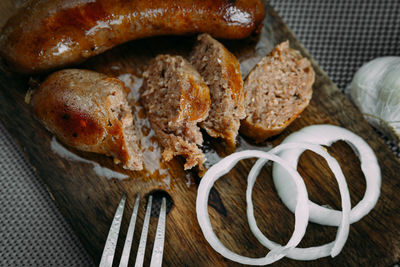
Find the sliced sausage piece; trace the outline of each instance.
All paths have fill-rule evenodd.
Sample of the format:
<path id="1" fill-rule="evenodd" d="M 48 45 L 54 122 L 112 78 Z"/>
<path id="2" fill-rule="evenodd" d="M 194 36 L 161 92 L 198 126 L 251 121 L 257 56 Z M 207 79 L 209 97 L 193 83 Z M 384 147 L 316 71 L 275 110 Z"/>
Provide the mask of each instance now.
<path id="1" fill-rule="evenodd" d="M 244 85 L 246 111 L 247 117 L 241 122 L 240 132 L 258 142 L 263 142 L 268 138 L 281 132 L 307 107 L 312 96 L 312 87 L 315 77 L 314 71 L 308 59 L 302 57 L 300 53 L 293 49 L 289 48 L 289 42 L 284 42 L 274 48 L 272 52 L 262 59 L 250 73 L 247 78 Z"/>
<path id="2" fill-rule="evenodd" d="M 205 156 L 197 145 L 201 145 L 203 141 L 202 135 L 197 123 L 203 121 L 208 115 L 210 107 L 210 100 L 209 89 L 198 72 L 183 58 L 179 56 L 161 55 L 155 58 L 143 75 L 144 79 L 143 86 L 141 89 L 141 103 L 145 109 L 148 118 L 159 142 L 164 147 L 163 158 L 167 161 L 171 160 L 174 156 L 182 156 L 186 158 L 185 169 L 189 169 L 197 165 L 201 167 L 205 160 Z"/>
<path id="3" fill-rule="evenodd" d="M 142 157 L 136 139 L 136 132 L 131 111 L 127 101 L 127 89 L 121 81 L 115 78 L 111 78 L 99 73 L 87 70 L 68 69 L 53 73 L 32 94 L 31 102 L 35 114 L 39 121 L 62 142 L 79 150 L 104 154 L 114 157 L 115 163 L 122 162 L 124 168 L 132 170 L 142 170 Z"/>
<path id="4" fill-rule="evenodd" d="M 245 117 L 243 83 L 240 70 L 240 66 L 235 56 L 231 53 L 219 42 L 207 34 L 199 34 L 197 44 L 192 52 L 190 59 L 191 62 L 203 77 L 210 90 L 211 106 L 209 117 L 199 125 L 206 130 L 209 135 L 216 138 L 220 137 L 226 140 L 229 145 L 235 144 L 240 124 L 240 120 Z"/>
<path id="5" fill-rule="evenodd" d="M 41 72 L 81 62 L 90 57 L 101 53 L 119 44 L 135 39 L 159 35 L 175 35 L 207 32 L 218 38 L 236 39 L 245 38 L 261 25 L 265 12 L 262 0 L 154 0 L 150 1 L 140 0 L 32 0 L 27 6 L 22 8 L 7 22 L 0 35 L 0 55 L 5 58 L 16 71 L 27 73 Z"/>

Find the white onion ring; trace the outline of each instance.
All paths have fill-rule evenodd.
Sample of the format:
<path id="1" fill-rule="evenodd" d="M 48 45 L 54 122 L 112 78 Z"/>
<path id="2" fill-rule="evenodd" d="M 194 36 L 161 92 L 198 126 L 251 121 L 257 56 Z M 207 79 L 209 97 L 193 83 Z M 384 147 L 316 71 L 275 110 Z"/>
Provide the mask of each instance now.
<path id="1" fill-rule="evenodd" d="M 218 163 L 214 165 L 209 169 L 201 180 L 198 190 L 196 202 L 196 207 L 197 219 L 204 236 L 213 249 L 226 258 L 242 264 L 255 265 L 263 265 L 270 264 L 284 257 L 288 250 L 298 245 L 305 233 L 308 222 L 308 196 L 304 182 L 298 172 L 283 160 L 275 155 L 266 152 L 253 150 L 248 150 L 235 153 L 223 159 Z M 277 246 L 272 250 L 263 258 L 253 258 L 247 257 L 234 253 L 223 245 L 213 231 L 208 212 L 208 200 L 210 191 L 215 181 L 232 169 L 239 160 L 254 157 L 275 161 L 282 165 L 288 172 L 292 176 L 299 194 L 297 194 L 297 204 L 295 210 L 295 228 L 292 236 L 285 247 Z"/>
<path id="2" fill-rule="evenodd" d="M 345 141 L 349 144 L 360 159 L 361 165 L 361 169 L 364 174 L 366 182 L 366 191 L 362 200 L 356 206 L 351 209 L 350 216 L 350 223 L 356 222 L 370 212 L 376 204 L 380 194 L 381 180 L 381 173 L 376 156 L 371 148 L 362 138 L 348 130 L 337 126 L 329 125 L 315 125 L 306 127 L 301 130 L 290 135 L 281 144 L 292 142 L 305 142 L 329 146 L 336 141 L 341 140 Z M 284 169 L 274 163 L 273 170 L 273 174 L 274 182 L 280 197 L 284 204 L 293 212 L 296 205 L 295 194 L 296 196 L 296 189 L 291 178 Z M 316 223 L 331 226 L 337 226 L 341 224 L 342 212 L 317 205 L 313 202 L 309 200 L 310 212 L 310 221 Z M 293 168 L 297 168 L 299 156 L 303 153 L 304 149 L 293 149 L 282 152 L 279 156 L 289 163 Z"/>
<path id="3" fill-rule="evenodd" d="M 287 144 L 282 144 L 269 151 L 271 153 L 278 153 L 283 150 L 292 149 L 308 149 L 324 157 L 335 176 L 339 186 L 341 198 L 343 213 L 337 234 L 334 242 L 329 243 L 325 245 L 308 248 L 292 248 L 286 251 L 288 258 L 299 260 L 313 260 L 330 255 L 334 257 L 340 253 L 347 239 L 349 232 L 349 216 L 351 208 L 350 196 L 345 178 L 337 161 L 325 150 L 319 145 L 303 143 L 285 143 Z M 253 233 L 261 244 L 272 250 L 276 249 L 279 245 L 271 241 L 265 237 L 258 227 L 255 219 L 251 195 L 255 181 L 266 161 L 260 158 L 252 168 L 248 176 L 248 184 L 246 192 L 247 210 L 247 215 L 250 228 Z"/>

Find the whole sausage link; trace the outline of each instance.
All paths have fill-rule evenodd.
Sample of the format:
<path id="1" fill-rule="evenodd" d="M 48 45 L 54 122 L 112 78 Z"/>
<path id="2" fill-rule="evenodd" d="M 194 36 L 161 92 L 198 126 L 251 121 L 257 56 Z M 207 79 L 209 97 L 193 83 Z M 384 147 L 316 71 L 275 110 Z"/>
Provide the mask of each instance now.
<path id="1" fill-rule="evenodd" d="M 11 66 L 15 71 L 26 73 L 44 72 L 56 68 L 78 63 L 90 57 L 101 53 L 119 44 L 135 39 L 159 35 L 176 35 L 206 32 L 217 38 L 236 39 L 245 38 L 260 26 L 265 14 L 263 0 L 112 0 L 32 0 L 29 5 L 19 10 L 5 25 L 0 36 L 0 54 Z"/>

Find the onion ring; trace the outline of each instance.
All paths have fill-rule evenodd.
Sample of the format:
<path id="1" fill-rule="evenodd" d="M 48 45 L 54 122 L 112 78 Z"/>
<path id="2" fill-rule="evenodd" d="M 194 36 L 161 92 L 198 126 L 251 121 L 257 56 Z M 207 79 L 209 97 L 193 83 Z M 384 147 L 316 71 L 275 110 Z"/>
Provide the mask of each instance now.
<path id="1" fill-rule="evenodd" d="M 292 142 L 306 142 L 329 146 L 335 141 L 342 140 L 348 143 L 359 158 L 361 163 L 361 169 L 364 174 L 366 182 L 366 191 L 363 198 L 356 206 L 351 209 L 350 216 L 350 224 L 358 221 L 372 210 L 376 204 L 380 194 L 381 180 L 381 171 L 376 156 L 371 148 L 361 137 L 346 129 L 337 126 L 329 125 L 314 125 L 306 127 L 301 130 L 290 135 L 281 144 Z M 293 212 L 295 210 L 296 202 L 295 198 L 296 190 L 291 178 L 284 169 L 274 163 L 273 170 L 273 179 L 279 195 L 284 204 Z M 317 205 L 313 202 L 309 200 L 310 212 L 310 221 L 316 223 L 329 226 L 339 226 L 342 218 L 342 212 Z M 298 160 L 304 149 L 291 149 L 278 154 L 281 158 L 290 163 L 293 168 L 297 168 Z"/>
<path id="2" fill-rule="evenodd" d="M 214 165 L 209 169 L 201 180 L 198 190 L 196 201 L 196 210 L 198 222 L 205 238 L 212 248 L 226 258 L 242 264 L 255 265 L 263 265 L 270 264 L 280 259 L 285 256 L 289 249 L 298 245 L 305 233 L 308 222 L 308 196 L 304 182 L 299 173 L 293 168 L 279 157 L 273 154 L 267 152 L 252 150 L 248 150 L 235 153 L 223 159 L 218 163 Z M 263 258 L 253 258 L 247 257 L 234 253 L 223 245 L 213 231 L 208 212 L 208 200 L 210 191 L 216 180 L 225 174 L 235 166 L 238 161 L 244 159 L 253 157 L 262 158 L 262 159 L 275 161 L 283 166 L 293 178 L 298 192 L 297 197 L 297 204 L 295 210 L 295 228 L 291 238 L 285 246 L 277 246 L 272 250 Z"/>
<path id="3" fill-rule="evenodd" d="M 343 211 L 340 225 L 334 242 L 329 243 L 325 245 L 308 248 L 292 248 L 286 251 L 288 258 L 299 260 L 313 260 L 330 255 L 334 257 L 340 253 L 347 239 L 349 232 L 349 216 L 351 208 L 350 195 L 345 178 L 337 161 L 325 150 L 319 145 L 303 143 L 286 143 L 280 145 L 268 152 L 273 153 L 278 153 L 283 150 L 294 149 L 308 149 L 324 157 L 335 176 L 339 186 Z M 246 192 L 247 210 L 247 215 L 250 228 L 253 233 L 261 244 L 274 251 L 279 245 L 271 241 L 265 237 L 258 227 L 254 215 L 253 206 L 251 196 L 252 190 L 257 177 L 266 161 L 260 158 L 252 168 L 248 176 L 248 184 Z"/>

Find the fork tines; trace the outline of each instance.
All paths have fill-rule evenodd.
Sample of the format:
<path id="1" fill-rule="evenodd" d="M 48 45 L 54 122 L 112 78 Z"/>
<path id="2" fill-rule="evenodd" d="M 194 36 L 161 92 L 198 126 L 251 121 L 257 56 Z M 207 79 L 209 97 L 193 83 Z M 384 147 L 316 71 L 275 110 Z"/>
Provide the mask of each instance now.
<path id="1" fill-rule="evenodd" d="M 122 219 L 126 200 L 126 196 L 124 194 L 118 206 L 111 225 L 103 252 L 99 267 L 108 267 L 112 265 Z M 162 201 L 153 249 L 152 253 L 150 266 L 154 267 L 162 265 L 162 261 L 165 233 L 166 211 L 166 198 L 164 197 Z M 119 266 L 124 267 L 128 266 L 130 252 L 132 245 L 133 237 L 140 200 L 140 196 L 138 193 L 131 217 L 127 233 Z M 149 196 L 139 244 L 136 259 L 135 266 L 143 266 L 149 225 L 153 197 Z"/>

